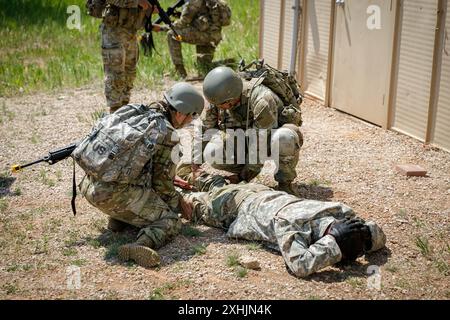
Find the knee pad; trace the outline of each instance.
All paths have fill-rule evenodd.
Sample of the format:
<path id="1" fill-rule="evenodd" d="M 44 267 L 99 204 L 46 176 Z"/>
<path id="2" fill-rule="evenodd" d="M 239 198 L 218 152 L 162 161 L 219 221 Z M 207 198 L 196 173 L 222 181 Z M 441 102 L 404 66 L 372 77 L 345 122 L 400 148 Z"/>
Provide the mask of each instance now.
<path id="1" fill-rule="evenodd" d="M 283 127 L 276 130 L 276 132 L 272 136 L 271 142 L 273 147 L 278 143 L 279 147 L 279 156 L 292 156 L 296 154 L 300 148 L 302 144 L 302 140 L 297 132 L 287 127 Z"/>

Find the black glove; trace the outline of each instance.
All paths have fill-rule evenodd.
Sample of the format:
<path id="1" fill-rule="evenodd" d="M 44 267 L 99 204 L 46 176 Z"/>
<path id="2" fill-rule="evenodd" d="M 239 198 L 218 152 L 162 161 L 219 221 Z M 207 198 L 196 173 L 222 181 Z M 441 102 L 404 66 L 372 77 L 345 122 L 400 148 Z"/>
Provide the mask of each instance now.
<path id="1" fill-rule="evenodd" d="M 352 219 L 339 220 L 333 223 L 328 233 L 334 237 L 342 253 L 342 261 L 353 261 L 370 249 L 367 247 L 370 240 L 370 230 L 361 219 L 356 218 Z"/>

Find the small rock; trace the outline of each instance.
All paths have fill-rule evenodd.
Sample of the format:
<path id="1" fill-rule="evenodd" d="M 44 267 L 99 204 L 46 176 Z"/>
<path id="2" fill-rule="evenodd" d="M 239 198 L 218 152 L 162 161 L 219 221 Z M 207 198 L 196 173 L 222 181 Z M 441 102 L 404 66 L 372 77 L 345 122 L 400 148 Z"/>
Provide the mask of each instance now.
<path id="1" fill-rule="evenodd" d="M 239 258 L 239 264 L 244 267 L 248 269 L 255 270 L 261 270 L 259 261 L 254 258 L 247 256 L 243 256 Z"/>

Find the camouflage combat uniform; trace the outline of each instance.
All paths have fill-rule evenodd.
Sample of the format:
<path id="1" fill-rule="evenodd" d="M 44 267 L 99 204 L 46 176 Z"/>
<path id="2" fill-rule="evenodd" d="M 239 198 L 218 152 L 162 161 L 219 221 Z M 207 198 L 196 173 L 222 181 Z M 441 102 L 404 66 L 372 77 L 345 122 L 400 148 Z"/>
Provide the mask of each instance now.
<path id="1" fill-rule="evenodd" d="M 342 253 L 334 238 L 330 235 L 324 235 L 328 228 L 334 221 L 348 217 L 354 217 L 355 213 L 348 207 L 340 203 L 309 200 L 303 200 L 284 192 L 276 191 L 268 187 L 257 184 L 249 184 L 227 185 L 216 176 L 199 179 L 202 183 L 196 182 L 199 190 L 209 190 L 208 192 L 184 193 L 184 197 L 194 205 L 193 215 L 192 219 L 214 227 L 226 229 L 228 238 L 265 242 L 268 247 L 280 251 L 289 269 L 298 277 L 305 277 L 321 269 L 341 261 Z M 369 228 L 377 231 L 372 236 L 372 252 L 380 249 L 385 246 L 386 238 L 381 229 L 372 222 L 368 222 Z"/>
<path id="2" fill-rule="evenodd" d="M 143 27 L 145 14 L 144 10 L 138 6 L 138 0 L 107 0 L 107 6 L 104 14 L 103 21 L 100 27 L 102 42 L 102 53 L 105 77 L 105 94 L 108 107 L 112 113 L 122 106 L 129 103 L 131 92 L 136 75 L 136 67 L 139 57 L 139 51 L 137 41 L 137 31 Z"/>
<path id="3" fill-rule="evenodd" d="M 223 110 L 214 105 L 209 105 L 202 114 L 203 132 L 209 129 L 219 129 L 223 131 L 227 129 L 243 129 L 244 131 L 248 128 L 261 129 L 266 129 L 270 130 L 279 128 L 279 114 L 284 104 L 272 90 L 261 84 L 254 87 L 254 80 L 250 81 L 243 80 L 244 87 L 240 103 L 231 109 L 227 110 Z M 298 144 L 292 147 L 293 151 L 284 150 L 280 148 L 279 153 L 279 167 L 274 179 L 280 183 L 290 183 L 295 179 L 296 175 L 295 169 L 298 162 L 300 149 L 303 143 L 303 137 L 298 127 L 295 126 L 295 134 L 298 135 Z M 248 181 L 256 177 L 263 167 L 263 163 L 255 164 L 250 164 L 211 164 L 214 168 L 234 173 L 239 175 L 241 179 Z M 214 136 L 209 143 L 221 147 L 221 138 Z M 268 136 L 268 143 L 270 146 L 270 136 Z M 248 150 L 245 151 L 248 159 Z M 247 112 L 249 116 L 247 124 Z"/>
<path id="4" fill-rule="evenodd" d="M 184 5 L 180 19 L 174 23 L 175 30 L 182 38 L 182 42 L 190 44 L 196 45 L 197 57 L 198 66 L 201 72 L 207 72 L 213 60 L 215 49 L 222 39 L 221 31 L 222 27 L 214 23 L 207 5 L 207 1 L 213 2 L 216 0 L 191 0 Z M 171 59 L 178 72 L 185 78 L 186 72 L 184 68 L 181 43 L 175 39 L 173 31 L 168 31 L 168 45 Z"/>
<path id="5" fill-rule="evenodd" d="M 86 175 L 80 185 L 81 192 L 90 203 L 112 218 L 142 229 L 138 235 L 138 241 L 146 246 L 156 249 L 162 246 L 180 232 L 181 224 L 178 214 L 179 210 L 179 193 L 174 189 L 173 182 L 176 168 L 171 159 L 172 148 L 178 143 L 171 135 L 175 130 L 168 120 L 168 116 L 162 103 L 157 105 L 157 110 L 165 115 L 165 119 L 158 118 L 155 124 L 155 130 L 162 134 L 155 147 L 153 152 L 151 173 L 144 169 L 135 182 L 126 184 L 100 181 L 90 176 Z"/>

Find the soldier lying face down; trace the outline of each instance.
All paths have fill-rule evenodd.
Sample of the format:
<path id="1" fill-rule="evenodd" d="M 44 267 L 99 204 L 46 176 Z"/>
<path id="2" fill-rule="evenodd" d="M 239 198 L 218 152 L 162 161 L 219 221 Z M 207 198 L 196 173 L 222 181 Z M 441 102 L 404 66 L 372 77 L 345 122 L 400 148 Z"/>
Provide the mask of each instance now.
<path id="1" fill-rule="evenodd" d="M 182 205 L 185 218 L 211 226 L 226 229 L 228 238 L 241 239 L 266 242 L 269 246 L 280 251 L 289 269 L 298 277 L 305 277 L 335 263 L 353 261 L 362 255 L 382 249 L 386 242 L 386 236 L 378 225 L 373 222 L 366 222 L 356 216 L 352 209 L 342 203 L 305 200 L 265 186 L 251 183 L 245 184 L 230 185 L 220 176 L 211 176 L 205 173 L 196 180 L 196 187 L 200 192 L 183 191 L 183 201 Z"/>

